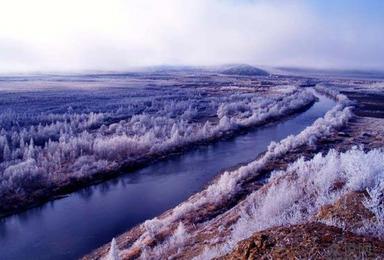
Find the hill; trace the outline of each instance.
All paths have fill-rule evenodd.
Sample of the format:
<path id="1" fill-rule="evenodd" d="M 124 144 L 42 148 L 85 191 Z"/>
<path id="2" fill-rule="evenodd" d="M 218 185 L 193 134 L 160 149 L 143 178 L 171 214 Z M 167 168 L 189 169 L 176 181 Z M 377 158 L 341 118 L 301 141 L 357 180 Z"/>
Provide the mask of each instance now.
<path id="1" fill-rule="evenodd" d="M 243 64 L 242 65 L 238 65 L 232 66 L 221 71 L 222 74 L 231 75 L 251 76 L 266 76 L 271 75 L 266 71 L 249 65 Z"/>

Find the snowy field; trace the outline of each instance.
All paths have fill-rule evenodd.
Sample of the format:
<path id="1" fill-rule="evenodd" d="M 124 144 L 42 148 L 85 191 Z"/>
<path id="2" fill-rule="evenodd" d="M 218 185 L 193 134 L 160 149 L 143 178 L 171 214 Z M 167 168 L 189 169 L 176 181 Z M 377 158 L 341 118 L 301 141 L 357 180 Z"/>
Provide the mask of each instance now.
<path id="1" fill-rule="evenodd" d="M 260 125 L 303 108 L 314 101 L 314 96 L 308 91 L 280 81 L 263 86 L 261 81 L 211 76 L 194 77 L 193 81 L 189 76 L 150 75 L 105 75 L 6 77 L 0 78 L 0 197 L 4 199 L 2 205 L 6 208 L 7 204 L 27 198 L 39 197 L 39 193 L 50 191 L 81 180 L 92 179 L 96 174 L 109 173 L 123 166 L 127 166 L 182 149 L 191 145 L 208 142 L 233 133 L 240 129 Z"/>

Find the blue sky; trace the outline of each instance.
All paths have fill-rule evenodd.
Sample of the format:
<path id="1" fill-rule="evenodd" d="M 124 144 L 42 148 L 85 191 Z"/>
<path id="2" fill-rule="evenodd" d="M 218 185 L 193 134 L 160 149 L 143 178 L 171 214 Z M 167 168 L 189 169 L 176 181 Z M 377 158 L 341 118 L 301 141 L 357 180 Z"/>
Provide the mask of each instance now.
<path id="1" fill-rule="evenodd" d="M 272 3 L 279 6 L 282 2 L 289 3 L 293 5 L 298 3 L 306 6 L 310 8 L 321 16 L 327 17 L 332 16 L 336 17 L 338 16 L 353 17 L 370 20 L 379 20 L 384 21 L 384 1 L 380 0 L 301 0 L 303 1 L 288 0 L 284 1 L 280 0 L 226 0 L 235 4 L 248 4 L 252 5 L 258 2 Z"/>
<path id="2" fill-rule="evenodd" d="M 317 0 L 308 0 L 307 3 L 324 15 L 327 16 L 331 12 L 332 14 L 347 15 L 365 16 L 366 18 L 370 16 L 372 17 L 379 18 L 383 19 L 384 1 L 378 0 L 335 0 L 331 1 Z"/>
<path id="3" fill-rule="evenodd" d="M 138 66 L 166 64 L 214 65 L 226 63 L 248 63 L 256 65 L 326 68 L 343 68 L 384 69 L 384 1 L 373 0 L 222 0 L 140 0 L 0 0 L 0 72 L 15 71 L 80 70 L 99 69 L 127 69 Z"/>

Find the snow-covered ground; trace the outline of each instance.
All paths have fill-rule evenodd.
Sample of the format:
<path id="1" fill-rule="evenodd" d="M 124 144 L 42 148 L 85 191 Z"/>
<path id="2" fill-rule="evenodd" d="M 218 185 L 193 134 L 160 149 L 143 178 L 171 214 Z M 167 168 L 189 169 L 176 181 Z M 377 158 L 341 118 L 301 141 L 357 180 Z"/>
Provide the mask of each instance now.
<path id="1" fill-rule="evenodd" d="M 95 174 L 115 170 L 125 165 L 167 153 L 196 143 L 207 142 L 232 133 L 240 129 L 261 124 L 283 116 L 308 105 L 316 99 L 311 92 L 293 86 L 285 85 L 270 87 L 268 91 L 261 91 L 256 87 L 247 87 L 231 84 L 224 87 L 205 85 L 199 86 L 179 85 L 167 81 L 163 84 L 155 84 L 148 80 L 141 82 L 117 78 L 86 78 L 64 79 L 59 78 L 19 81 L 3 80 L 0 85 L 0 197 L 5 198 L 11 195 L 27 196 L 37 190 L 54 185 L 61 185 L 72 181 L 91 177 Z M 15 91 L 10 91 L 12 84 Z"/>

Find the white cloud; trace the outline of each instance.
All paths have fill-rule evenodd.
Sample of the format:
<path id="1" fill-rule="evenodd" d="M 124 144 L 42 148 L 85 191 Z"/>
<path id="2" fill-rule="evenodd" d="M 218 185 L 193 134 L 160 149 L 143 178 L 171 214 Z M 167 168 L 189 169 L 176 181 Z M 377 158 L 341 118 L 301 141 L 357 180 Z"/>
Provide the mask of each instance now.
<path id="1" fill-rule="evenodd" d="M 204 65 L 240 62 L 267 65 L 280 65 L 336 67 L 344 66 L 383 67 L 384 49 L 377 43 L 384 40 L 380 26 L 365 26 L 352 19 L 343 22 L 322 17 L 311 7 L 300 1 L 274 1 L 189 0 L 69 0 L 65 1 L 51 0 L 0 0 L 0 71 L 27 70 L 122 69 L 135 66 L 163 64 L 185 64 Z"/>

